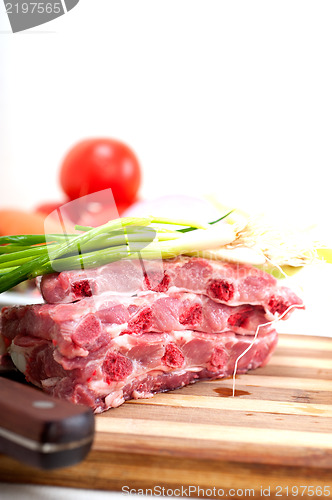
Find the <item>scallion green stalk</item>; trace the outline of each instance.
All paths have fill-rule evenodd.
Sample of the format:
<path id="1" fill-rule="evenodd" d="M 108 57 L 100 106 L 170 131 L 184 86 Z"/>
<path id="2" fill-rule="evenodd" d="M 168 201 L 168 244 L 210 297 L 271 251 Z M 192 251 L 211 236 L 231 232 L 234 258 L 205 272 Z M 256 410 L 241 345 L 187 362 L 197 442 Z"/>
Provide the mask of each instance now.
<path id="1" fill-rule="evenodd" d="M 220 247 L 234 240 L 236 235 L 231 225 L 225 224 L 212 226 L 206 226 L 194 221 L 179 220 L 155 217 L 141 218 L 120 218 L 94 228 L 78 225 L 76 229 L 83 232 L 76 234 L 16 235 L 0 237 L 0 293 L 13 287 L 23 281 L 56 271 L 97 267 L 107 263 L 126 258 L 136 258 L 153 259 L 168 258 L 187 253 L 191 251 Z M 168 229 L 158 227 L 158 224 L 168 224 L 176 227 Z M 181 230 L 175 228 L 179 226 L 189 226 Z"/>

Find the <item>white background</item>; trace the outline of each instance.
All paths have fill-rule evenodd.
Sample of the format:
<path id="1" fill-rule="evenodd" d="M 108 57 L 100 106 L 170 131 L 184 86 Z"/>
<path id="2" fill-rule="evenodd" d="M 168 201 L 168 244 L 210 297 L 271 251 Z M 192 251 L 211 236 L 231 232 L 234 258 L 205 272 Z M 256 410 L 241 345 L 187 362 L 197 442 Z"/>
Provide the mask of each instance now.
<path id="1" fill-rule="evenodd" d="M 297 225 L 318 223 L 327 242 L 331 243 L 330 172 L 332 161 L 332 60 L 331 1 L 297 1 L 143 0 L 83 0 L 68 14 L 42 26 L 26 32 L 11 35 L 3 4 L 0 5 L 1 89 L 0 206 L 29 209 L 44 201 L 61 199 L 62 195 L 58 182 L 58 170 L 65 152 L 79 139 L 98 135 L 114 137 L 125 141 L 136 151 L 143 169 L 142 197 L 149 198 L 172 193 L 203 194 L 214 193 L 227 204 L 270 214 L 282 223 L 287 220 Z M 331 329 L 321 311 L 331 306 L 331 269 L 322 268 L 301 273 L 294 285 L 302 287 L 308 304 L 308 313 L 297 313 L 296 319 L 286 323 L 290 331 L 331 334 Z"/>

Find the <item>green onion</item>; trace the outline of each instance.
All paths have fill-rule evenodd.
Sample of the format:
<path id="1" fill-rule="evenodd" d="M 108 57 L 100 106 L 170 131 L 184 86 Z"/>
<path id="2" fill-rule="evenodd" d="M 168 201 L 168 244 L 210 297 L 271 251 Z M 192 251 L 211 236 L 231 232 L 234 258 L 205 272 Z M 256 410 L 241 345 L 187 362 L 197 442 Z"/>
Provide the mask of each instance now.
<path id="1" fill-rule="evenodd" d="M 163 224 L 168 224 L 182 226 L 188 226 L 193 229 L 206 229 L 208 225 L 203 225 L 203 224 L 196 221 L 191 221 L 180 219 L 178 219 L 158 218 L 151 216 L 151 221 L 152 223 Z"/>
<path id="2" fill-rule="evenodd" d="M 28 258 L 30 261 L 32 257 L 35 257 L 39 255 L 42 255 L 48 252 L 48 250 L 47 246 L 35 246 L 37 247 L 33 247 L 18 251 L 10 253 L 10 259 L 11 261 L 15 261 Z M 8 262 L 8 255 L 4 254 L 0 256 L 0 268 L 2 263 L 4 263 Z"/>
<path id="3" fill-rule="evenodd" d="M 13 271 L 13 267 L 9 267 L 7 268 L 2 268 L 0 271 L 0 278 L 2 275 L 6 275 L 6 274 Z"/>
<path id="4" fill-rule="evenodd" d="M 46 234 L 42 235 L 20 235 L 0 236 L 0 245 L 14 244 L 22 246 L 29 246 L 51 242 L 56 242 L 60 243 L 67 240 L 68 237 L 76 237 L 76 234 Z"/>
<path id="5" fill-rule="evenodd" d="M 140 258 L 153 259 L 168 258 L 208 248 L 216 248 L 234 241 L 236 235 L 230 224 L 215 225 L 229 214 L 226 215 L 211 223 L 213 227 L 193 221 L 153 217 L 137 218 L 120 218 L 94 228 L 83 226 L 76 226 L 75 230 L 84 231 L 79 234 L 12 235 L 0 237 L 0 293 L 17 285 L 23 281 L 56 271 L 97 267 L 107 263 L 126 258 Z M 166 224 L 176 226 L 170 229 L 160 228 L 158 224 Z M 177 226 L 188 226 L 178 231 Z"/>

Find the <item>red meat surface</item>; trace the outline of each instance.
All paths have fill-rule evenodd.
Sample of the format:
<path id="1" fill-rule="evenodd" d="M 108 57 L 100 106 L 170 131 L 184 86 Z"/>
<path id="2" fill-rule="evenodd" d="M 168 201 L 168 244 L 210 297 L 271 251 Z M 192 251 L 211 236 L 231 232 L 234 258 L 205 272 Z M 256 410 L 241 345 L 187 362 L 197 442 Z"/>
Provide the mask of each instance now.
<path id="1" fill-rule="evenodd" d="M 237 358 L 251 345 L 250 349 L 239 361 L 236 373 L 243 373 L 264 365 L 270 357 L 277 343 L 277 333 L 272 329 L 256 337 L 236 334 L 230 331 L 225 332 L 221 335 L 189 330 L 162 333 L 125 334 L 112 339 L 98 348 L 89 350 L 86 356 L 70 358 L 61 354 L 56 345 L 49 339 L 19 334 L 12 339 L 11 348 L 12 356 L 15 362 L 25 374 L 27 380 L 54 396 L 64 398 L 73 402 L 89 405 L 98 413 L 120 405 L 126 400 L 150 397 L 155 393 L 172 390 L 200 380 L 212 379 L 232 375 Z"/>
<path id="2" fill-rule="evenodd" d="M 279 316 L 292 305 L 302 306 L 302 300 L 287 287 L 279 287 L 276 279 L 269 274 L 252 266 L 227 263 L 199 258 L 182 256 L 177 258 L 160 261 L 148 260 L 141 261 L 136 259 L 117 261 L 95 269 L 88 269 L 84 271 L 65 271 L 44 276 L 41 280 L 40 287 L 44 300 L 49 303 L 66 303 L 73 302 L 87 296 L 100 295 L 106 292 L 116 294 L 135 295 L 146 291 L 161 292 L 190 292 L 207 296 L 216 302 L 234 306 L 243 304 L 262 305 L 271 318 Z"/>
<path id="3" fill-rule="evenodd" d="M 295 308 L 303 308 L 302 300 L 288 288 L 280 286 L 274 277 L 251 266 L 231 264 L 199 258 L 180 257 L 162 261 L 121 260 L 98 268 L 82 271 L 66 271 L 45 276 L 41 279 L 40 288 L 46 303 L 35 305 L 4 307 L 0 316 L 0 348 L 9 352 L 15 365 L 25 374 L 27 380 L 55 396 L 91 406 L 96 413 L 118 406 L 128 399 L 150 397 L 155 393 L 175 389 L 202 379 L 213 379 L 233 375 L 237 359 L 237 373 L 244 373 L 267 363 L 277 343 L 277 334 L 274 323 L 280 318 L 287 319 Z M 1 351 L 1 363 L 8 361 L 8 355 Z"/>
<path id="4" fill-rule="evenodd" d="M 17 335 L 27 335 L 52 341 L 59 351 L 69 358 L 86 356 L 89 351 L 98 349 L 103 345 L 107 345 L 112 338 L 126 334 L 136 334 L 152 332 L 159 333 L 192 329 L 204 332 L 220 334 L 229 330 L 241 335 L 254 335 L 259 325 L 267 324 L 268 320 L 262 307 L 247 305 L 231 307 L 214 301 L 205 296 L 182 292 L 166 294 L 153 292 L 137 297 L 116 296 L 109 294 L 91 298 L 86 298 L 74 303 L 53 305 L 47 304 L 8 307 L 3 309 L 1 317 L 1 331 L 4 338 L 11 340 Z M 262 332 L 269 326 L 260 328 Z"/>

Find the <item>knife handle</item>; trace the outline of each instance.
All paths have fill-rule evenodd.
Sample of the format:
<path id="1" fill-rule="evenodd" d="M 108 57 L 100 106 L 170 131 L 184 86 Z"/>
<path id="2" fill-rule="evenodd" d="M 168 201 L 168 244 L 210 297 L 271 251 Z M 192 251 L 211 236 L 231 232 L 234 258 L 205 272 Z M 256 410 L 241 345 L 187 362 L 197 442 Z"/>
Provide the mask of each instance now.
<path id="1" fill-rule="evenodd" d="M 44 469 L 52 469 L 72 465 L 84 459 L 92 445 L 94 433 L 94 416 L 91 408 L 81 405 L 76 405 L 64 400 L 53 398 L 31 386 L 0 377 L 0 451 L 30 465 Z"/>

